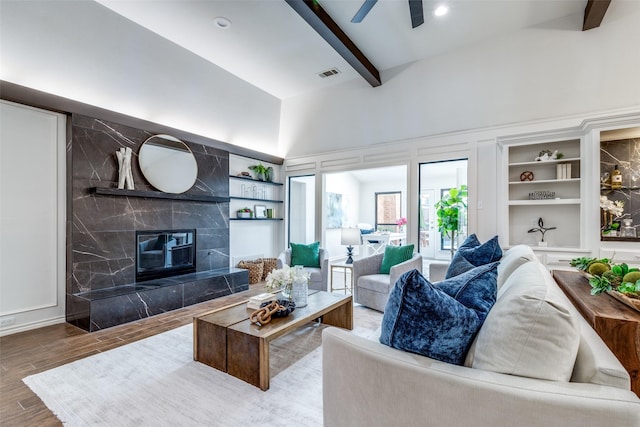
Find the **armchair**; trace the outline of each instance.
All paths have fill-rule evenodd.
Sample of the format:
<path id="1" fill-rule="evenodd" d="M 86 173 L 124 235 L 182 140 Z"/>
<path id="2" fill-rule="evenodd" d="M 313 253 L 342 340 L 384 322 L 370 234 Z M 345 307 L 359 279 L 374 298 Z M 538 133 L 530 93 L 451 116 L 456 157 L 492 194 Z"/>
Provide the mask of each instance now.
<path id="1" fill-rule="evenodd" d="M 354 260 L 353 267 L 354 298 L 354 302 L 359 303 L 373 309 L 383 312 L 391 289 L 401 275 L 406 272 L 415 269 L 422 273 L 422 256 L 418 253 L 414 253 L 411 259 L 391 267 L 390 274 L 379 274 L 384 254 L 378 254 L 365 258 Z"/>
<path id="2" fill-rule="evenodd" d="M 303 270 L 310 273 L 309 289 L 324 291 L 327 291 L 328 285 L 329 259 L 329 253 L 324 249 L 320 248 L 319 252 L 320 268 L 304 267 Z M 291 266 L 291 249 L 286 249 L 276 258 L 276 267 L 279 269 L 286 265 Z"/>

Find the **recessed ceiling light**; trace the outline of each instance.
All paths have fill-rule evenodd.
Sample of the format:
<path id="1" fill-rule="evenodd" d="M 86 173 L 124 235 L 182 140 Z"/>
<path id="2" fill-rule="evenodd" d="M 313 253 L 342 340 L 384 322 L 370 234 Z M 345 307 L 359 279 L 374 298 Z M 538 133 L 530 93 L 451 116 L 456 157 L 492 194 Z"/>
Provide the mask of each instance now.
<path id="1" fill-rule="evenodd" d="M 439 5 L 434 11 L 434 15 L 438 17 L 440 17 L 446 15 L 448 12 L 448 7 L 444 5 Z"/>
<path id="2" fill-rule="evenodd" d="M 214 20 L 215 25 L 219 28 L 222 29 L 228 29 L 230 28 L 232 24 L 230 20 L 228 18 L 224 17 L 216 17 Z"/>

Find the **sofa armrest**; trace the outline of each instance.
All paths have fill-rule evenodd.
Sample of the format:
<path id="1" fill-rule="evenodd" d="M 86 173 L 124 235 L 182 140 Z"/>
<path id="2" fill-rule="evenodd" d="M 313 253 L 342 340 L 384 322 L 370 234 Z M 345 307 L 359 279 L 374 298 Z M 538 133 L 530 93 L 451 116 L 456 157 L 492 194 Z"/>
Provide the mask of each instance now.
<path id="1" fill-rule="evenodd" d="M 429 264 L 429 271 L 428 280 L 433 283 L 444 280 L 449 266 L 449 263 L 434 262 Z"/>
<path id="2" fill-rule="evenodd" d="M 422 266 L 423 262 L 422 255 L 418 253 L 414 253 L 411 259 L 399 264 L 392 266 L 390 270 L 390 284 L 392 288 L 401 275 L 408 271 L 416 269 L 418 272 L 422 273 Z"/>
<path id="3" fill-rule="evenodd" d="M 630 427 L 640 425 L 640 400 L 632 391 L 592 384 L 547 381 L 501 374 L 444 363 L 425 357 L 397 350 L 337 328 L 330 327 L 323 331 L 323 403 L 324 425 L 333 426 L 403 425 L 410 426 L 457 426 L 472 425 L 495 426 L 525 425 L 531 427 L 610 425 Z"/>
<path id="4" fill-rule="evenodd" d="M 282 252 L 279 255 L 276 260 L 276 266 L 279 270 L 280 269 L 284 267 L 284 265 L 290 265 L 291 255 L 291 249 L 287 249 Z"/>

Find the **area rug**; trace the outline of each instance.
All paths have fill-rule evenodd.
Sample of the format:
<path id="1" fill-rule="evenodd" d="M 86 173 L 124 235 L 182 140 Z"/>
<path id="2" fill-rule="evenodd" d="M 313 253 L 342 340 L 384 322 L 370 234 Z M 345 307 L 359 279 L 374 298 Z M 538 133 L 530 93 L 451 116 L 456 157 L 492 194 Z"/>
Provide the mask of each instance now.
<path id="1" fill-rule="evenodd" d="M 271 367 L 270 389 L 265 392 L 236 378 L 193 360 L 192 326 L 188 325 L 44 372 L 22 379 L 66 426 L 231 426 L 276 425 L 322 426 L 322 388 L 321 333 L 324 325 L 309 324 L 273 342 L 270 347 Z M 353 333 L 372 338 L 380 322 L 381 314 L 361 307 L 354 307 L 355 326 Z"/>

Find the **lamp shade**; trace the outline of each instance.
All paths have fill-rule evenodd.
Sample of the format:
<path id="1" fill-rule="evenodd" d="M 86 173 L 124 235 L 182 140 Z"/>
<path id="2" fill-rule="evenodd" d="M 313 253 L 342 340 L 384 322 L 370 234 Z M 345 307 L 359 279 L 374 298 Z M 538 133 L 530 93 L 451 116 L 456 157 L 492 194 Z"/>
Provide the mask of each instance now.
<path id="1" fill-rule="evenodd" d="M 350 246 L 355 245 L 360 245 L 361 240 L 361 236 L 360 229 L 356 228 L 341 228 L 341 244 Z"/>

